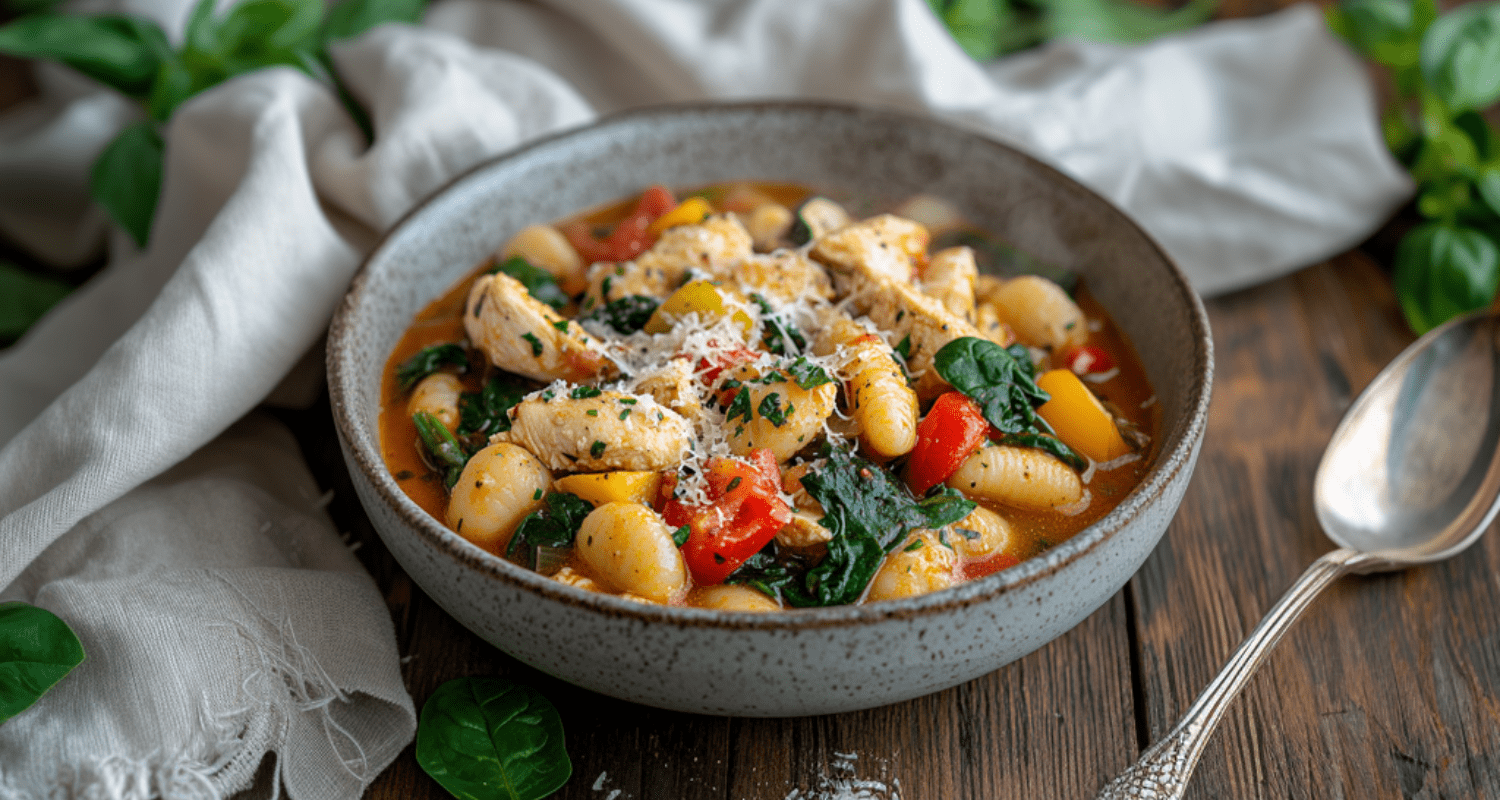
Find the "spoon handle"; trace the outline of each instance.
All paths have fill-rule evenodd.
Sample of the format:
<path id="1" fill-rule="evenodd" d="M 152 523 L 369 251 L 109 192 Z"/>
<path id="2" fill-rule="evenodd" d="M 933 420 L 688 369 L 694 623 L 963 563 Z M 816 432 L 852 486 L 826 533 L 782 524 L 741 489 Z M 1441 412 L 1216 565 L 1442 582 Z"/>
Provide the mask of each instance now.
<path id="1" fill-rule="evenodd" d="M 1139 760 L 1104 788 L 1096 800 L 1175 800 L 1183 796 L 1189 779 L 1210 736 L 1231 702 L 1249 681 L 1255 670 L 1312 601 L 1328 584 L 1351 571 L 1351 561 L 1361 554 L 1347 548 L 1340 548 L 1326 554 L 1314 562 L 1289 589 L 1236 651 L 1213 681 L 1198 697 L 1173 730 L 1143 753 Z"/>

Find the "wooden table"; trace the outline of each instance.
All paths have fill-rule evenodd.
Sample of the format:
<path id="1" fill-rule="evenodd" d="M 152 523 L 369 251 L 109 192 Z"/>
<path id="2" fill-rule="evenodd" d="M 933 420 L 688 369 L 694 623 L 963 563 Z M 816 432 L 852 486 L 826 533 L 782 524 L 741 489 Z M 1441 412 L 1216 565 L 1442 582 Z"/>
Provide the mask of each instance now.
<path id="1" fill-rule="evenodd" d="M 329 513 L 362 544 L 359 555 L 385 593 L 395 623 L 407 686 L 419 705 L 443 680 L 470 675 L 506 676 L 539 687 L 562 711 L 575 776 L 556 797 L 568 800 L 785 800 L 798 788 L 807 799 L 823 779 L 878 780 L 890 789 L 870 797 L 930 800 L 1021 798 L 1087 800 L 1175 720 L 1271 604 L 1311 560 L 1330 548 L 1312 514 L 1311 478 L 1331 430 L 1361 387 L 1411 339 L 1395 305 L 1377 245 L 1209 303 L 1218 369 L 1207 436 L 1193 482 L 1166 537 L 1127 587 L 1072 631 L 1015 664 L 940 694 L 867 712 L 798 719 L 723 719 L 659 711 L 579 690 L 519 664 L 460 627 L 405 576 L 371 529 L 354 496 L 334 440 L 326 398 L 312 410 L 281 414 L 299 434 L 313 471 L 335 495 Z M 1207 750 L 1188 796 L 1195 798 L 1500 798 L 1500 538 L 1492 535 L 1450 562 L 1393 576 L 1347 579 L 1331 588 L 1285 640 L 1229 714 Z M 409 747 L 368 791 L 375 800 L 447 797 L 416 765 Z M 0 107 L 25 95 L 28 85 L 16 64 L 0 58 Z M 1228 11 L 1236 15 L 1271 10 L 1275 4 L 1249 0 Z"/>

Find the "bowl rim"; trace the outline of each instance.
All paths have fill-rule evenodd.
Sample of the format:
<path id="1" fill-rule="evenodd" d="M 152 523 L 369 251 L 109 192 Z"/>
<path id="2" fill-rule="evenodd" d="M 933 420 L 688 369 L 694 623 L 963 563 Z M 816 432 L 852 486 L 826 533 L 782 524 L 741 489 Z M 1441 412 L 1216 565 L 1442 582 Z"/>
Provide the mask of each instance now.
<path id="1" fill-rule="evenodd" d="M 483 576 L 538 594 L 545 599 L 615 618 L 686 628 L 789 631 L 864 625 L 884 620 L 910 620 L 992 601 L 1061 571 L 1111 539 L 1175 483 L 1178 474 L 1192 466 L 1194 452 L 1206 428 L 1214 368 L 1212 339 L 1205 307 L 1181 270 L 1162 245 L 1113 202 L 1054 167 L 999 139 L 932 115 L 820 100 L 772 100 L 768 101 L 676 103 L 638 107 L 604 115 L 590 123 L 547 134 L 475 164 L 417 202 L 375 242 L 357 270 L 331 321 L 325 350 L 332 415 L 345 450 L 381 501 L 429 546 Z M 749 113 L 759 112 L 836 114 L 882 117 L 910 125 L 936 126 L 1017 157 L 1075 192 L 1093 197 L 1138 233 L 1168 269 L 1171 287 L 1189 311 L 1193 355 L 1186 416 L 1182 423 L 1158 434 L 1176 438 L 1161 441 L 1156 461 L 1123 501 L 1103 517 L 1060 544 L 1004 570 L 933 593 L 876 603 L 787 610 L 774 613 L 730 612 L 681 606 L 648 605 L 568 586 L 492 555 L 448 529 L 409 498 L 390 475 L 379 453 L 379 432 L 356 422 L 351 399 L 358 391 L 352 363 L 354 315 L 367 288 L 371 266 L 393 237 L 435 201 L 472 176 L 493 166 L 622 124 L 686 114 Z"/>

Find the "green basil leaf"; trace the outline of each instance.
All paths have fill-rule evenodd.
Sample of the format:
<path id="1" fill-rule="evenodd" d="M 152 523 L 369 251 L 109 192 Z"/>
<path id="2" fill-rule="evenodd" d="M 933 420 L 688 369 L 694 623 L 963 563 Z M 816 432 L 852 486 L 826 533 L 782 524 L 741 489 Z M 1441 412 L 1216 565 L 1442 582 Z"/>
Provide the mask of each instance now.
<path id="1" fill-rule="evenodd" d="M 0 260 L 0 345 L 18 339 L 43 315 L 72 291 L 72 287 L 62 282 L 29 273 L 10 263 Z"/>
<path id="2" fill-rule="evenodd" d="M 1500 278 L 1500 248 L 1482 232 L 1465 226 L 1448 223 L 1427 223 L 1412 230 L 1398 245 L 1395 262 L 1394 286 L 1403 312 L 1414 331 L 1423 333 L 1456 316 L 1483 308 L 1493 301 Z"/>
<path id="3" fill-rule="evenodd" d="M 426 0 L 343 0 L 328 10 L 323 26 L 322 38 L 325 42 L 356 37 L 370 29 L 386 22 L 400 22 L 416 24 L 420 21 Z"/>
<path id="4" fill-rule="evenodd" d="M 545 270 L 534 266 L 517 255 L 489 269 L 489 274 L 504 273 L 522 283 L 532 297 L 550 306 L 555 310 L 559 310 L 568 305 L 570 298 L 562 291 L 554 277 Z"/>
<path id="5" fill-rule="evenodd" d="M 461 345 L 452 343 L 429 345 L 398 365 L 395 373 L 400 389 L 406 391 L 411 389 L 424 378 L 446 366 L 455 366 L 460 368 L 460 372 L 466 371 L 468 367 L 467 351 Z"/>
<path id="6" fill-rule="evenodd" d="M 539 548 L 573 548 L 576 535 L 584 520 L 595 508 L 592 504 L 572 493 L 553 492 L 545 496 L 545 506 L 533 512 L 522 520 L 512 537 L 504 555 L 507 559 L 530 570 L 538 569 L 537 552 Z"/>
<path id="7" fill-rule="evenodd" d="M 201 0 L 190 16 L 181 58 L 199 91 L 230 77 L 270 66 L 286 65 L 298 68 L 317 76 L 322 70 L 315 65 L 323 9 L 320 0 L 249 0 L 236 5 L 222 18 L 215 17 L 212 0 Z"/>
<path id="8" fill-rule="evenodd" d="M 128 232 L 139 246 L 144 247 L 148 239 L 161 186 L 164 158 L 164 143 L 152 121 L 142 121 L 127 127 L 109 144 L 94 163 L 91 175 L 91 194 L 119 225 Z"/>
<path id="9" fill-rule="evenodd" d="M 1419 63 L 1422 34 L 1435 16 L 1435 7 L 1431 12 L 1434 16 L 1427 16 L 1425 8 L 1408 0 L 1344 0 L 1328 10 L 1329 26 L 1355 49 L 1375 62 L 1394 68 L 1414 67 Z"/>
<path id="10" fill-rule="evenodd" d="M 1048 38 L 1067 36 L 1112 43 L 1134 43 L 1147 41 L 1159 36 L 1187 29 L 1208 20 L 1218 7 L 1218 0 L 1191 0 L 1181 7 L 1171 10 L 1156 8 L 1125 0 L 1045 0 Z"/>
<path id="11" fill-rule="evenodd" d="M 1422 39 L 1420 61 L 1421 70 L 1428 83 L 1448 107 L 1454 111 L 1479 110 L 1500 99 L 1500 2 L 1490 0 L 1462 5 L 1440 16 L 1427 30 Z"/>
<path id="12" fill-rule="evenodd" d="M 506 680 L 490 678 L 461 678 L 443 683 L 422 705 L 416 741 L 416 761 L 438 783 L 460 800 L 540 800 L 565 785 L 573 768 L 566 752 L 561 719 L 552 703 L 533 689 Z"/>
<path id="13" fill-rule="evenodd" d="M 162 57 L 171 51 L 163 31 L 148 19 L 122 15 L 100 16 L 46 13 L 24 17 L 0 28 L 0 52 L 23 58 L 56 60 L 131 97 L 144 97 L 150 90 Z"/>
<path id="14" fill-rule="evenodd" d="M 71 629 L 60 619 L 50 612 L 21 602 L 0 602 L 0 724 L 28 708 L 85 659 L 85 654 L 81 644 Z"/>
<path id="15" fill-rule="evenodd" d="M 1475 185 L 1481 197 L 1493 214 L 1500 215 L 1500 164 L 1491 164 L 1483 168 L 1477 179 Z"/>

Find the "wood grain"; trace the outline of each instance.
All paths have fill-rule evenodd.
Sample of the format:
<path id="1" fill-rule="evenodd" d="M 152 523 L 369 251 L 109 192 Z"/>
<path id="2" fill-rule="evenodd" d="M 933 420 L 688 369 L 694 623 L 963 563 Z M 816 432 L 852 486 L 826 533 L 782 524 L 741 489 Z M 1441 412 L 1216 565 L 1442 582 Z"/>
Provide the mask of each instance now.
<path id="1" fill-rule="evenodd" d="M 1312 480 L 1325 442 L 1357 392 L 1410 341 L 1385 276 L 1367 256 L 1354 252 L 1270 284 L 1210 302 L 1218 371 L 1205 448 L 1191 488 L 1172 530 L 1130 586 L 1138 614 L 1143 708 L 1151 738 L 1162 736 L 1267 609 L 1314 558 L 1333 547 L 1322 535 L 1312 511 Z M 1500 607 L 1500 540 L 1492 535 L 1452 561 L 1398 575 L 1347 579 L 1334 585 L 1291 632 L 1229 714 L 1199 767 L 1189 798 L 1500 798 L 1500 620 L 1491 610 Z"/>

